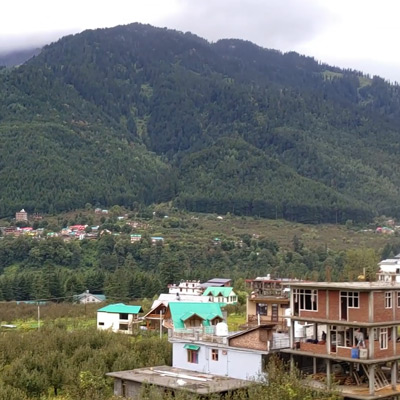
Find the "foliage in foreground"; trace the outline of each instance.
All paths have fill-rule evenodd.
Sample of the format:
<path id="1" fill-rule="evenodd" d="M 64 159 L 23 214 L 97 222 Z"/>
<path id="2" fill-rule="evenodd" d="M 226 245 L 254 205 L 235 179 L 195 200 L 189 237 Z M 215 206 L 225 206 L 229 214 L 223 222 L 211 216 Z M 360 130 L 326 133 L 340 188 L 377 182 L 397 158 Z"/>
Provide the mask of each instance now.
<path id="1" fill-rule="evenodd" d="M 171 348 L 169 343 L 154 336 L 145 336 L 135 337 L 91 330 L 85 330 L 70 332 L 56 328 L 46 330 L 25 332 L 7 332 L 0 335 L 0 399 L 13 400 L 49 399 L 55 397 L 62 399 L 75 400 L 87 399 L 96 400 L 108 399 L 112 398 L 111 380 L 105 377 L 106 372 L 131 369 L 154 365 L 163 365 L 171 363 Z"/>

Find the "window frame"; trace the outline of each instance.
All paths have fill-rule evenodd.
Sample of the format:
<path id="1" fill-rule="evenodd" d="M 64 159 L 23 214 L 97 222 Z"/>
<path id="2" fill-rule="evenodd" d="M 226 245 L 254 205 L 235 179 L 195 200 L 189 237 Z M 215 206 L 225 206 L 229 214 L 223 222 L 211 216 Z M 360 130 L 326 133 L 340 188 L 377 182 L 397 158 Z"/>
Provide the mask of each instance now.
<path id="1" fill-rule="evenodd" d="M 384 299 L 384 303 L 385 309 L 389 309 L 393 308 L 393 295 L 392 291 L 386 291 L 385 294 Z"/>
<path id="2" fill-rule="evenodd" d="M 380 350 L 384 350 L 388 349 L 388 342 L 389 340 L 388 329 L 387 327 L 385 328 L 379 328 L 379 342 Z"/>
<path id="3" fill-rule="evenodd" d="M 360 307 L 360 292 L 356 291 L 340 291 L 340 298 L 347 298 L 347 308 L 359 309 Z"/>
<path id="4" fill-rule="evenodd" d="M 187 362 L 190 363 L 197 364 L 199 363 L 199 359 L 198 354 L 199 350 L 197 350 L 187 349 Z"/>
<path id="5" fill-rule="evenodd" d="M 218 361 L 219 359 L 219 350 L 217 349 L 211 349 L 211 360 L 214 361 Z"/>
<path id="6" fill-rule="evenodd" d="M 318 289 L 294 289 L 294 293 L 295 303 L 297 298 L 297 300 L 299 305 L 299 310 L 302 311 L 318 312 Z"/>

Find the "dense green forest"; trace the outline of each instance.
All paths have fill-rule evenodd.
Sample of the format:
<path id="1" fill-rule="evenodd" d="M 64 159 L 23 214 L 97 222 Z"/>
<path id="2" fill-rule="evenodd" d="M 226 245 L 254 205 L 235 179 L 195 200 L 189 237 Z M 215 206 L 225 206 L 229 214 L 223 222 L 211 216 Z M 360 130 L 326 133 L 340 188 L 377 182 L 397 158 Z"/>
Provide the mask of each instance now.
<path id="1" fill-rule="evenodd" d="M 44 48 L 40 54 L 17 68 L 0 68 L 0 216 L 9 216 L 22 206 L 30 212 L 58 212 L 82 207 L 87 203 L 106 207 L 115 204 L 127 206 L 173 201 L 176 207 L 198 212 L 230 213 L 315 223 L 324 222 L 367 221 L 376 215 L 400 215 L 398 204 L 400 180 L 398 161 L 400 106 L 400 88 L 377 77 L 370 77 L 356 71 L 343 70 L 320 63 L 309 57 L 260 48 L 249 42 L 231 39 L 210 43 L 192 34 L 138 24 L 93 30 L 66 37 Z"/>

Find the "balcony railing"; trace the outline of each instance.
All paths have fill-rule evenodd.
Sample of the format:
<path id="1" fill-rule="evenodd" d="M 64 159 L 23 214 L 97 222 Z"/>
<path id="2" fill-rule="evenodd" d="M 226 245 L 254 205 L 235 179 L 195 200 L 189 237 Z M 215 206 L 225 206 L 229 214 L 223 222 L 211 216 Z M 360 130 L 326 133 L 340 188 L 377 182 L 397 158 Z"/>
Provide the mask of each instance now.
<path id="1" fill-rule="evenodd" d="M 183 338 L 188 340 L 192 340 L 209 341 L 217 343 L 226 343 L 226 336 L 217 336 L 215 333 L 215 326 L 205 326 L 207 327 L 201 326 L 203 327 L 198 327 L 179 329 L 169 329 L 168 334 L 169 338 Z"/>

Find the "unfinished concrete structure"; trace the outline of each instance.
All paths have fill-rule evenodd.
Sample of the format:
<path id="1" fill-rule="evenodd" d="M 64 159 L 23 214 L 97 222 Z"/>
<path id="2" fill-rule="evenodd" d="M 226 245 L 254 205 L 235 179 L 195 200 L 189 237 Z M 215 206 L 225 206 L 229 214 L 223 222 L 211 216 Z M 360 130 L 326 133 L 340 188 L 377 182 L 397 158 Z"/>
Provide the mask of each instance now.
<path id="1" fill-rule="evenodd" d="M 363 399 L 393 398 L 400 395 L 400 388 L 397 383 L 398 375 L 398 362 L 400 358 L 400 346 L 397 327 L 400 323 L 400 283 L 394 282 L 389 283 L 379 282 L 359 282 L 343 283 L 315 282 L 311 283 L 299 282 L 290 283 L 291 324 L 290 329 L 290 349 L 282 351 L 290 354 L 292 363 L 296 362 L 302 371 L 311 372 L 316 377 L 320 372 L 325 375 L 328 388 L 332 383 L 332 376 L 335 376 L 338 387 L 346 398 Z M 304 324 L 304 331 L 300 333 L 297 324 Z"/>

